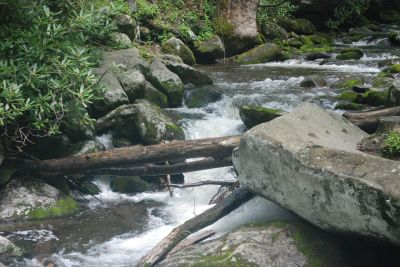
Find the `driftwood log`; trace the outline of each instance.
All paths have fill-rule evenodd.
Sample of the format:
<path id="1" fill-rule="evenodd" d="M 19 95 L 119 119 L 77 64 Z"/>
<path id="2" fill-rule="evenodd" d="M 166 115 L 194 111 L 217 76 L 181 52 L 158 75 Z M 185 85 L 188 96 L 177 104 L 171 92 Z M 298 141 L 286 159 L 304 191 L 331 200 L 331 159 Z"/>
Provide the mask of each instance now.
<path id="1" fill-rule="evenodd" d="M 252 198 L 253 194 L 243 188 L 238 188 L 221 202 L 197 216 L 187 221 L 183 224 L 173 229 L 171 233 L 157 244 L 148 254 L 141 258 L 137 266 L 153 266 L 165 258 L 165 256 L 175 248 L 178 243 L 193 233 L 198 231 L 207 226 L 212 224 Z"/>
<path id="2" fill-rule="evenodd" d="M 219 167 L 226 166 L 231 164 L 229 159 L 232 153 L 232 150 L 238 146 L 240 142 L 240 136 L 229 136 L 225 137 L 203 139 L 184 141 L 174 141 L 169 143 L 147 146 L 136 146 L 116 149 L 71 157 L 57 159 L 37 161 L 24 159 L 9 159 L 9 163 L 18 166 L 19 169 L 25 172 L 30 172 L 49 175 L 50 174 L 61 174 L 65 175 L 79 173 L 86 173 L 92 171 L 110 169 L 116 173 L 122 174 L 122 170 L 112 168 L 127 168 L 142 167 L 131 170 L 130 176 L 134 173 L 139 174 L 147 175 L 147 173 L 169 174 L 169 172 L 182 172 L 186 167 L 186 170 L 199 170 L 209 168 L 214 166 Z M 143 166 L 147 164 L 171 161 L 178 161 L 193 158 L 200 158 L 202 157 L 213 158 L 214 160 L 207 159 L 203 161 L 195 163 L 187 163 L 179 165 L 182 169 L 176 169 L 177 165 L 163 166 L 160 167 L 152 165 L 149 167 Z M 164 173 L 157 171 L 161 168 L 168 169 L 168 172 Z M 149 171 L 146 173 L 146 167 Z"/>
<path id="3" fill-rule="evenodd" d="M 376 131 L 378 127 L 380 119 L 384 117 L 395 116 L 399 116 L 400 114 L 400 107 L 393 107 L 389 108 L 386 108 L 378 110 L 362 112 L 347 112 L 342 115 L 351 122 L 359 127 L 363 130 L 369 133 L 372 133 Z"/>

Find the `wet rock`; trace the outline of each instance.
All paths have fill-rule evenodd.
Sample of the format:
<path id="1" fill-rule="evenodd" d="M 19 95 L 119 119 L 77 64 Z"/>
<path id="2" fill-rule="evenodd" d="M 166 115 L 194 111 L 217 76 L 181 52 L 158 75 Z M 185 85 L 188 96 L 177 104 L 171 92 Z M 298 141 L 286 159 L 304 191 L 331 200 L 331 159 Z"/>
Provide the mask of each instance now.
<path id="1" fill-rule="evenodd" d="M 79 184 L 79 189 L 81 193 L 91 195 L 96 195 L 100 193 L 101 193 L 101 191 L 99 187 L 97 185 L 90 181 L 89 181 L 86 180 L 80 183 Z"/>
<path id="2" fill-rule="evenodd" d="M 212 83 L 212 79 L 203 72 L 183 63 L 179 63 L 170 61 L 163 61 L 164 65 L 171 71 L 178 75 L 182 82 L 186 84 L 187 83 L 191 83 L 195 85 L 201 85 L 210 84 Z"/>
<path id="3" fill-rule="evenodd" d="M 382 60 L 378 62 L 378 67 L 381 68 L 385 67 L 389 67 L 393 65 L 398 64 L 400 63 L 399 58 L 395 58 L 397 59 L 388 59 Z"/>
<path id="4" fill-rule="evenodd" d="M 174 37 L 173 37 L 168 40 L 162 45 L 162 50 L 164 53 L 176 55 L 180 57 L 183 61 L 185 63 L 189 65 L 193 65 L 196 63 L 195 58 L 192 51 L 180 40 Z"/>
<path id="5" fill-rule="evenodd" d="M 240 107 L 239 112 L 240 117 L 243 122 L 248 129 L 249 129 L 259 124 L 267 122 L 279 117 L 283 115 L 285 113 L 280 110 L 276 109 L 265 108 L 260 106 L 245 105 L 245 106 Z"/>
<path id="6" fill-rule="evenodd" d="M 240 1 L 234 0 L 227 0 L 219 6 L 218 11 L 214 19 L 214 31 L 224 40 L 226 55 L 231 56 L 236 55 L 245 51 L 250 48 L 254 47 L 257 43 L 258 28 L 257 25 L 257 13 L 259 1 L 255 0 Z"/>
<path id="7" fill-rule="evenodd" d="M 382 88 L 386 87 L 387 88 L 391 86 L 394 83 L 395 79 L 387 77 L 375 77 L 372 82 L 372 86 L 378 88 Z"/>
<path id="8" fill-rule="evenodd" d="M 144 98 L 150 101 L 158 106 L 162 108 L 167 108 L 168 106 L 168 100 L 167 96 L 154 87 L 150 82 L 146 81 L 144 91 Z"/>
<path id="9" fill-rule="evenodd" d="M 362 102 L 363 98 L 363 95 L 359 93 L 357 93 L 353 91 L 345 91 L 341 93 L 337 98 L 339 100 L 345 101 L 358 103 Z"/>
<path id="10" fill-rule="evenodd" d="M 261 26 L 261 32 L 265 37 L 266 38 L 270 40 L 278 39 L 280 40 L 284 40 L 289 38 L 289 36 L 286 30 L 282 27 L 275 23 L 266 23 L 262 25 Z"/>
<path id="11" fill-rule="evenodd" d="M 120 83 L 127 95 L 129 99 L 130 103 L 133 103 L 136 99 L 143 98 L 145 93 L 145 83 L 146 81 L 144 76 L 140 71 L 133 69 L 118 73 L 117 76 Z"/>
<path id="12" fill-rule="evenodd" d="M 309 61 L 314 61 L 318 59 L 330 59 L 331 57 L 332 56 L 328 53 L 322 52 L 313 52 L 315 53 L 311 53 L 306 56 L 305 59 Z"/>
<path id="13" fill-rule="evenodd" d="M 67 134 L 71 142 L 75 143 L 84 140 L 92 140 L 94 137 L 94 129 L 93 124 L 89 115 L 87 111 L 82 108 L 77 106 L 75 102 L 68 102 L 63 105 L 70 111 L 64 115 L 63 119 L 62 128 L 62 132 Z"/>
<path id="14" fill-rule="evenodd" d="M 205 106 L 211 103 L 216 102 L 222 99 L 223 95 L 219 92 L 211 88 L 205 87 L 200 87 L 202 88 L 198 88 L 187 91 L 185 95 L 185 103 L 187 107 L 192 108 L 200 108 Z"/>
<path id="15" fill-rule="evenodd" d="M 397 11 L 393 9 L 386 9 L 379 13 L 379 17 L 382 22 L 387 23 L 391 23 L 400 22 L 400 13 Z"/>
<path id="16" fill-rule="evenodd" d="M 253 128 L 242 136 L 241 144 L 238 150 L 234 152 L 233 161 L 238 172 L 241 185 L 260 195 L 278 203 L 284 207 L 298 214 L 303 218 L 324 229 L 345 233 L 353 233 L 379 239 L 383 239 L 400 245 L 400 234 L 399 227 L 400 215 L 399 173 L 398 162 L 372 156 L 361 152 L 356 149 L 358 144 L 367 134 L 337 114 L 326 111 L 316 105 L 307 103 L 298 107 L 289 114 Z"/>
<path id="17" fill-rule="evenodd" d="M 392 106 L 399 106 L 400 104 L 400 82 L 397 80 L 395 80 L 391 86 L 390 86 L 388 94 L 389 94 L 388 99 L 388 104 Z"/>
<path id="18" fill-rule="evenodd" d="M 55 188 L 38 180 L 31 180 L 14 179 L 0 192 L 0 220 L 35 219 L 39 220 L 48 218 L 63 217 L 74 213 L 79 210 L 79 206 L 77 202 L 70 197 L 62 193 Z"/>
<path id="19" fill-rule="evenodd" d="M 118 67 L 120 70 L 125 71 L 131 69 L 136 69 L 145 74 L 148 72 L 149 65 L 139 54 L 138 48 L 130 48 L 128 49 L 123 49 L 105 53 L 103 59 L 103 60 L 99 66 L 105 69 Z"/>
<path id="20" fill-rule="evenodd" d="M 127 35 L 124 33 L 116 33 L 112 35 L 112 39 L 113 43 L 114 43 L 118 46 L 122 48 L 127 48 L 131 46 L 132 44 L 132 42 L 128 35 Z"/>
<path id="21" fill-rule="evenodd" d="M 388 103 L 389 97 L 389 90 L 386 88 L 370 88 L 367 92 L 363 94 L 362 101 L 362 103 L 367 104 L 373 106 L 380 106 L 385 105 Z"/>
<path id="22" fill-rule="evenodd" d="M 400 73 L 400 64 L 395 64 L 391 66 L 386 68 L 381 72 L 385 73 L 390 74 L 395 74 Z"/>
<path id="23" fill-rule="evenodd" d="M 269 62 L 274 61 L 279 61 L 287 59 L 280 47 L 273 43 L 266 43 L 259 46 L 248 51 L 243 53 L 236 58 L 236 63 L 241 64 L 253 64 Z"/>
<path id="24" fill-rule="evenodd" d="M 336 56 L 336 59 L 339 60 L 358 60 L 362 57 L 359 53 L 355 52 L 344 52 Z"/>
<path id="25" fill-rule="evenodd" d="M 392 31 L 394 32 L 390 32 L 389 36 L 389 40 L 391 44 L 396 45 L 400 45 L 400 32 L 396 31 Z"/>
<path id="26" fill-rule="evenodd" d="M 206 63 L 210 64 L 215 62 L 216 60 L 224 57 L 225 52 L 225 48 L 220 37 L 216 35 L 211 36 L 211 37 L 201 41 L 195 41 L 194 44 L 195 52 L 197 61 L 200 63 Z"/>
<path id="27" fill-rule="evenodd" d="M 350 89 L 355 86 L 362 86 L 364 83 L 365 82 L 363 77 L 356 76 L 352 76 L 350 77 L 346 77 L 338 80 L 330 85 L 331 88 L 340 89 Z"/>
<path id="28" fill-rule="evenodd" d="M 161 141 L 172 140 L 184 140 L 185 138 L 182 128 L 178 126 L 177 122 L 170 117 L 162 110 L 157 106 L 146 100 L 137 100 L 133 106 L 136 111 L 134 114 L 134 120 L 136 127 L 138 133 L 143 143 L 148 145 L 161 143 Z"/>
<path id="29" fill-rule="evenodd" d="M 135 37 L 136 22 L 132 19 L 132 17 L 131 16 L 124 14 L 122 14 L 117 16 L 116 15 L 115 19 L 118 29 L 120 32 L 126 34 L 132 41 Z"/>
<path id="30" fill-rule="evenodd" d="M 112 191 L 127 194 L 141 193 L 146 191 L 150 191 L 151 189 L 151 185 L 139 177 L 114 177 L 111 182 L 111 187 Z"/>
<path id="31" fill-rule="evenodd" d="M 1 257 L 14 256 L 22 256 L 23 252 L 23 250 L 15 245 L 15 244 L 6 238 L 2 236 L 0 236 L 0 255 Z M 2 265 L 0 262 L 0 266 Z"/>
<path id="32" fill-rule="evenodd" d="M 312 34 L 316 32 L 316 28 L 310 21 L 306 19 L 286 18 L 280 18 L 278 21 L 278 25 L 279 25 L 289 32 L 294 32 L 298 34 L 303 34 L 307 35 Z"/>
<path id="33" fill-rule="evenodd" d="M 131 104 L 129 105 L 123 105 L 112 111 L 105 116 L 97 120 L 95 127 L 97 134 L 103 134 L 112 131 L 113 138 L 125 138 L 129 140 L 134 144 L 140 143 L 140 138 L 137 130 L 134 117 L 137 111 L 136 107 Z"/>
<path id="34" fill-rule="evenodd" d="M 134 145 L 129 139 L 123 138 L 113 138 L 112 143 L 113 143 L 113 147 L 118 148 L 133 146 Z"/>
<path id="35" fill-rule="evenodd" d="M 377 33 L 365 26 L 361 27 L 357 27 L 351 28 L 349 29 L 349 33 L 352 37 L 352 40 L 350 41 L 357 41 L 367 36 L 373 36 Z"/>
<path id="36" fill-rule="evenodd" d="M 364 105 L 347 101 L 340 101 L 335 105 L 335 109 L 348 110 L 362 110 L 366 107 Z"/>
<path id="37" fill-rule="evenodd" d="M 307 88 L 322 87 L 326 86 L 327 84 L 324 78 L 317 76 L 307 76 L 301 81 L 300 86 L 303 87 Z"/>
<path id="38" fill-rule="evenodd" d="M 170 107 L 176 107 L 181 105 L 183 97 L 184 89 L 183 83 L 179 77 L 174 73 L 169 70 L 161 61 L 156 59 L 151 64 L 149 73 L 149 77 L 152 84 L 163 93 L 167 96 Z"/>
<path id="39" fill-rule="evenodd" d="M 274 221 L 269 223 L 242 226 L 219 238 L 210 241 L 202 242 L 184 249 L 170 256 L 158 265 L 163 267 L 172 266 L 216 266 L 220 263 L 220 266 L 327 266 L 343 266 L 347 265 L 347 257 L 345 249 L 340 247 L 340 243 L 331 236 L 305 223 L 299 222 Z"/>
<path id="40" fill-rule="evenodd" d="M 102 77 L 100 81 L 104 89 L 104 90 L 98 100 L 97 98 L 91 106 L 91 112 L 96 119 L 103 116 L 109 112 L 122 105 L 130 103 L 127 95 L 117 79 L 112 72 L 106 72 L 107 70 L 103 68 L 94 68 L 94 73 L 100 77 Z"/>

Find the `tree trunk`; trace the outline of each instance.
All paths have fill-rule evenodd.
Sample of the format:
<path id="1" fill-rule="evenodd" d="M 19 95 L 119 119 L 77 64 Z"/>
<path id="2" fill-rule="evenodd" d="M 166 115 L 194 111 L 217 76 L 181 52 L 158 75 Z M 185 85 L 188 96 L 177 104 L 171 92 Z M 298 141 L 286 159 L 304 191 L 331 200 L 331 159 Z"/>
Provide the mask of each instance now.
<path id="1" fill-rule="evenodd" d="M 371 133 L 375 132 L 377 129 L 379 124 L 379 120 L 384 117 L 393 116 L 399 116 L 400 114 L 400 107 L 394 107 L 390 108 L 387 108 L 378 110 L 363 112 L 347 112 L 343 114 L 343 116 L 366 132 Z"/>
<path id="2" fill-rule="evenodd" d="M 252 198 L 253 194 L 243 188 L 238 188 L 231 194 L 221 202 L 208 210 L 193 218 L 187 221 L 183 224 L 173 229 L 173 231 L 166 237 L 159 242 L 148 254 L 143 257 L 138 264 L 138 266 L 153 266 L 162 260 L 168 253 L 174 249 L 177 244 L 191 234 L 213 223 L 228 214 L 235 209 Z"/>
<path id="3" fill-rule="evenodd" d="M 93 170 L 111 168 L 140 166 L 145 164 L 169 161 L 175 161 L 184 160 L 190 158 L 211 157 L 218 161 L 230 157 L 234 148 L 238 147 L 240 140 L 240 136 L 223 137 L 185 141 L 174 141 L 170 143 L 147 146 L 136 146 L 105 151 L 71 157 L 50 160 L 36 161 L 31 160 L 11 159 L 9 161 L 23 171 L 27 171 L 68 174 L 77 173 L 82 173 Z"/>

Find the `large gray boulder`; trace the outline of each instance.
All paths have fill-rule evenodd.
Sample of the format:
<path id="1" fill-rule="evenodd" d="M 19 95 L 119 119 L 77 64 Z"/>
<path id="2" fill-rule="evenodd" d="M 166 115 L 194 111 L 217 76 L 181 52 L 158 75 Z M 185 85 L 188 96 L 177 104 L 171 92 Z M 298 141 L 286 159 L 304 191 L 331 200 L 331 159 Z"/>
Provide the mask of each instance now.
<path id="1" fill-rule="evenodd" d="M 255 64 L 268 62 L 275 61 L 281 61 L 287 59 L 287 57 L 279 46 L 273 43 L 265 43 L 241 54 L 236 58 L 236 63 L 241 64 Z"/>
<path id="2" fill-rule="evenodd" d="M 218 59 L 223 58 L 225 53 L 225 48 L 223 43 L 220 37 L 216 35 L 214 35 L 204 40 L 198 40 L 194 42 L 194 45 L 196 57 L 198 62 L 203 63 L 213 63 Z"/>
<path id="3" fill-rule="evenodd" d="M 128 97 L 130 102 L 133 103 L 136 99 L 143 98 L 145 93 L 145 86 L 146 80 L 144 76 L 140 71 L 133 69 L 118 73 L 118 79 Z"/>
<path id="4" fill-rule="evenodd" d="M 195 85 L 200 85 L 211 84 L 213 83 L 212 79 L 203 72 L 183 63 L 174 62 L 172 61 L 164 60 L 163 62 L 166 67 L 173 72 L 179 76 L 183 83 L 188 84 L 186 83 L 191 83 Z"/>
<path id="5" fill-rule="evenodd" d="M 262 196 L 276 202 L 314 224 L 324 229 L 347 233 L 352 233 L 387 240 L 400 245 L 400 164 L 396 161 L 389 160 L 362 153 L 356 149 L 357 145 L 367 134 L 337 114 L 328 112 L 315 104 L 305 103 L 289 114 L 253 128 L 243 136 L 239 149 L 234 152 L 233 161 L 239 175 L 239 180 L 242 185 Z"/>
<path id="6" fill-rule="evenodd" d="M 104 88 L 104 90 L 100 98 L 95 100 L 91 107 L 92 112 L 96 118 L 103 116 L 109 112 L 122 105 L 130 103 L 128 97 L 118 80 L 112 73 L 103 68 L 96 68 L 93 72 L 101 78 L 100 82 Z"/>
<path id="7" fill-rule="evenodd" d="M 0 259 L 1 257 L 10 256 L 22 256 L 23 252 L 23 250 L 15 245 L 15 244 L 6 238 L 2 236 L 0 236 Z M 0 265 L 1 267 L 1 262 Z"/>
<path id="8" fill-rule="evenodd" d="M 34 219 L 37 220 L 64 216 L 69 215 L 79 210 L 79 205 L 75 200 L 61 192 L 55 188 L 39 180 L 14 179 L 0 192 L 0 220 Z"/>
<path id="9" fill-rule="evenodd" d="M 346 252 L 332 236 L 326 234 L 305 223 L 295 222 L 276 221 L 270 223 L 242 226 L 219 238 L 209 241 L 196 244 L 171 255 L 164 261 L 156 266 L 168 267 L 177 266 L 258 266 L 262 267 L 267 266 L 275 267 L 284 266 L 322 266 L 326 267 L 343 266 L 349 266 Z"/>
<path id="10" fill-rule="evenodd" d="M 150 67 L 149 76 L 151 83 L 158 89 L 167 96 L 170 107 L 176 107 L 181 105 L 183 98 L 184 90 L 184 86 L 179 76 L 169 70 L 160 60 L 156 59 L 152 63 Z"/>
<path id="11" fill-rule="evenodd" d="M 150 82 L 146 81 L 145 88 L 145 93 L 144 98 L 152 102 L 162 108 L 167 108 L 168 106 L 168 100 L 167 96 L 154 87 Z"/>
<path id="12" fill-rule="evenodd" d="M 137 48 L 130 48 L 128 49 L 123 49 L 105 53 L 102 61 L 100 67 L 107 69 L 117 67 L 122 70 L 136 69 L 140 71 L 144 74 L 148 71 L 149 64 L 140 56 Z"/>
<path id="13" fill-rule="evenodd" d="M 183 60 L 183 62 L 189 65 L 193 65 L 196 63 L 194 55 L 190 48 L 187 47 L 180 39 L 173 37 L 168 40 L 162 45 L 162 50 L 164 53 L 171 54 L 178 56 Z"/>

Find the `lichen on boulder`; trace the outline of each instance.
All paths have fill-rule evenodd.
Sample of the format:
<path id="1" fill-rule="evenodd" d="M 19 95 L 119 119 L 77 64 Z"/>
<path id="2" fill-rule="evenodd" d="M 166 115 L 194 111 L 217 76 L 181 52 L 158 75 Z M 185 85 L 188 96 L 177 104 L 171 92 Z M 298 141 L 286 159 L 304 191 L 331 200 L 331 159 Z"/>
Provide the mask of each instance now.
<path id="1" fill-rule="evenodd" d="M 190 48 L 183 43 L 180 39 L 173 37 L 164 42 L 164 44 L 163 42 L 162 49 L 164 53 L 176 55 L 180 57 L 183 61 L 185 63 L 189 65 L 194 65 L 196 62 L 194 55 Z"/>

